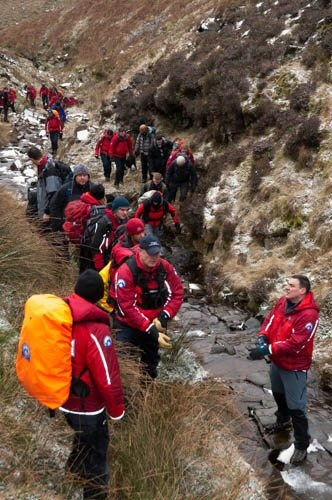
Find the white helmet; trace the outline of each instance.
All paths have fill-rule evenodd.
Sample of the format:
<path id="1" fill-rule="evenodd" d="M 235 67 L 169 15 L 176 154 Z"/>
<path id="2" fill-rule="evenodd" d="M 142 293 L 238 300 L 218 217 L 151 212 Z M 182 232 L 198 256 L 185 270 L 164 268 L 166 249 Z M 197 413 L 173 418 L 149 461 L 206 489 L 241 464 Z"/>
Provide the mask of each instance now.
<path id="1" fill-rule="evenodd" d="M 186 158 L 184 156 L 180 155 L 176 158 L 176 161 L 177 165 L 182 166 L 186 163 Z"/>

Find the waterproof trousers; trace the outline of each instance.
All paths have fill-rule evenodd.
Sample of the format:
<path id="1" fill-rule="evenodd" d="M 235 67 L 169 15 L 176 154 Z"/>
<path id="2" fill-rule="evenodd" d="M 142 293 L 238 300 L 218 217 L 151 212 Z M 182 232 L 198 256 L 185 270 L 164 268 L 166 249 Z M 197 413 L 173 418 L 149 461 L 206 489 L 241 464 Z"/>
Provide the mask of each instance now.
<path id="1" fill-rule="evenodd" d="M 310 441 L 310 437 L 308 429 L 308 420 L 306 415 L 307 395 L 307 371 L 295 371 L 285 370 L 279 367 L 275 363 L 271 363 L 270 370 L 271 385 L 274 398 L 277 405 L 277 410 L 276 414 L 278 423 L 283 423 L 291 418 L 293 426 L 294 433 L 295 449 L 305 450 L 309 445 Z"/>
<path id="2" fill-rule="evenodd" d="M 83 482 L 83 499 L 107 500 L 108 496 L 108 485 L 110 477 L 107 458 L 109 441 L 109 436 L 106 411 L 105 410 L 97 415 L 65 413 L 65 417 L 69 425 L 75 432 L 72 450 L 67 461 L 66 467 L 68 471 L 78 475 Z"/>

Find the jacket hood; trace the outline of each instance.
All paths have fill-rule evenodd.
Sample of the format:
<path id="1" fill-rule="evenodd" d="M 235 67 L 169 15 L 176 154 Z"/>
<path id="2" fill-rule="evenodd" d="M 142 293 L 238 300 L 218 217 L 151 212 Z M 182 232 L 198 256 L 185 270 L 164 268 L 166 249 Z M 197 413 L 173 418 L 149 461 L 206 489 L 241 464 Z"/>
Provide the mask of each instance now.
<path id="1" fill-rule="evenodd" d="M 90 192 L 86 192 L 81 195 L 80 200 L 84 202 L 84 203 L 96 205 L 102 205 L 101 201 L 93 197 Z"/>
<path id="2" fill-rule="evenodd" d="M 293 311 L 297 311 L 295 312 L 302 311 L 308 309 L 313 309 L 319 312 L 319 307 L 316 302 L 314 298 L 313 292 L 309 292 L 303 299 L 299 304 L 297 304 Z M 285 303 L 286 306 L 287 301 L 286 297 L 284 297 Z"/>
<path id="3" fill-rule="evenodd" d="M 69 304 L 71 309 L 74 322 L 80 322 L 97 321 L 105 323 L 109 325 L 109 315 L 104 311 L 96 305 L 89 302 L 81 297 L 75 293 L 74 293 L 64 299 L 69 301 Z"/>

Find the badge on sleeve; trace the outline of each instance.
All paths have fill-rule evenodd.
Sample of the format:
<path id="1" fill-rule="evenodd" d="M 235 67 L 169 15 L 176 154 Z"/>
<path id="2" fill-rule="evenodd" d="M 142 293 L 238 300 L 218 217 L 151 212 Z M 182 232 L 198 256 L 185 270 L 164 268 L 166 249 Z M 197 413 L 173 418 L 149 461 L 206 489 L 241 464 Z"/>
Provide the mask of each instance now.
<path id="1" fill-rule="evenodd" d="M 104 346 L 108 348 L 112 346 L 112 338 L 110 336 L 106 336 L 104 339 Z"/>
<path id="2" fill-rule="evenodd" d="M 306 330 L 310 331 L 308 332 L 312 331 L 313 327 L 313 324 L 311 323 L 307 323 L 305 326 Z"/>
<path id="3" fill-rule="evenodd" d="M 125 280 L 123 279 L 119 279 L 117 283 L 117 286 L 120 288 L 125 288 L 126 284 Z"/>

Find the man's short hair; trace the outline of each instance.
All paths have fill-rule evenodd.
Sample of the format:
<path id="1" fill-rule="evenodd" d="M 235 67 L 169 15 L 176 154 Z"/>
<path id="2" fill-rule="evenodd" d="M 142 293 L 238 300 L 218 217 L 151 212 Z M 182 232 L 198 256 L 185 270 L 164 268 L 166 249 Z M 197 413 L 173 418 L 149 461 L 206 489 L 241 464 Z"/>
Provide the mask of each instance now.
<path id="1" fill-rule="evenodd" d="M 27 154 L 30 159 L 39 160 L 42 158 L 42 151 L 38 148 L 34 146 L 30 148 L 29 149 L 27 153 Z"/>
<path id="2" fill-rule="evenodd" d="M 291 278 L 293 279 L 297 279 L 299 282 L 301 288 L 305 288 L 306 289 L 306 293 L 310 292 L 311 288 L 311 284 L 308 278 L 304 275 L 299 274 L 297 275 L 292 275 Z"/>

